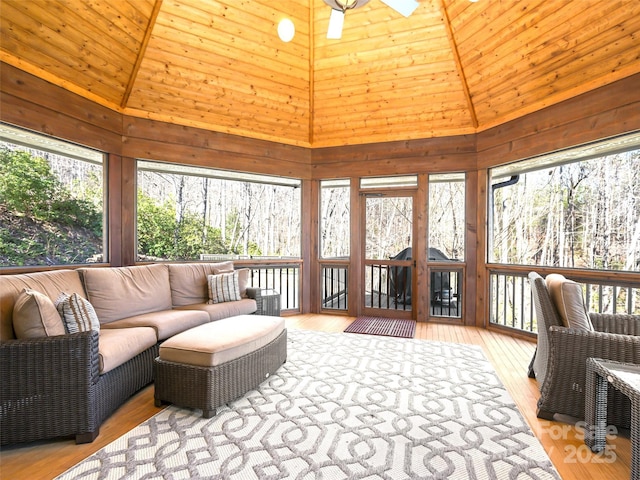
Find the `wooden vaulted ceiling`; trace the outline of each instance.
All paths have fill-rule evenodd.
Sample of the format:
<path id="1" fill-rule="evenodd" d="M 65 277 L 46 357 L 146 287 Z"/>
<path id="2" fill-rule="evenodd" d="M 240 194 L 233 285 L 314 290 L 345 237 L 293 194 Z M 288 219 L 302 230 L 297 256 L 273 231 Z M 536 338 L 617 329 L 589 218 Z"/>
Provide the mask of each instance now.
<path id="1" fill-rule="evenodd" d="M 449 136 L 479 132 L 588 91 L 640 72 L 640 0 L 466 0 L 423 0 L 411 17 L 405 18 L 378 0 L 346 13 L 342 40 L 326 40 L 330 8 L 320 0 L 0 0 L 0 60 L 124 114 L 294 145 L 319 147 Z M 292 19 L 297 31 L 290 44 L 277 38 L 277 23 L 284 17 Z"/>

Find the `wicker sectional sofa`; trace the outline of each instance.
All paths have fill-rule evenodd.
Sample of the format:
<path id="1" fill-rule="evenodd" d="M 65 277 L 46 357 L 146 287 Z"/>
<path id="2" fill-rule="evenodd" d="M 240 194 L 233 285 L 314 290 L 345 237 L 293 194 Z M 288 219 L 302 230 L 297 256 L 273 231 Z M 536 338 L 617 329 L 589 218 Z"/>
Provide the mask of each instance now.
<path id="1" fill-rule="evenodd" d="M 96 437 L 103 421 L 131 396 L 153 380 L 153 361 L 157 356 L 160 343 L 171 336 L 198 325 L 228 317 L 262 312 L 260 290 L 246 287 L 250 271 L 238 270 L 241 299 L 222 303 L 209 304 L 207 276 L 234 269 L 230 262 L 217 263 L 155 264 L 142 266 L 68 269 L 13 275 L 0 275 L 0 444 L 4 445 L 57 437 L 75 436 L 77 443 L 92 442 Z M 71 334 L 32 336 L 28 338 L 16 338 L 14 307 L 19 296 L 26 289 L 37 291 L 55 301 L 61 293 L 76 293 L 91 303 L 100 322 L 99 329 Z"/>

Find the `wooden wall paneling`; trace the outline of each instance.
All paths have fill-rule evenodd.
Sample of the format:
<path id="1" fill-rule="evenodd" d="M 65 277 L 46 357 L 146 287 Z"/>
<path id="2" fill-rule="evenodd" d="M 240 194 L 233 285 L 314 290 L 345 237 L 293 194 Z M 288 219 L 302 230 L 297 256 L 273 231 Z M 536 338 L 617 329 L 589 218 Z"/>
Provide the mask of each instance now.
<path id="1" fill-rule="evenodd" d="M 302 218 L 301 247 L 303 266 L 303 274 L 301 280 L 302 286 L 301 313 L 320 313 L 320 293 L 318 288 L 321 284 L 320 277 L 319 252 L 319 181 L 305 180 L 302 183 L 301 208 Z"/>
<path id="2" fill-rule="evenodd" d="M 123 266 L 123 253 L 125 249 L 123 243 L 123 224 L 122 217 L 123 199 L 122 190 L 123 160 L 121 156 L 114 154 L 110 154 L 107 159 L 107 172 L 105 186 L 105 191 L 107 211 L 105 218 L 107 222 L 107 233 L 108 251 L 107 260 L 111 266 Z"/>
<path id="3" fill-rule="evenodd" d="M 137 176 L 136 159 L 129 157 L 122 157 L 121 193 L 122 203 L 120 211 L 121 213 L 122 235 L 122 265 L 134 265 L 137 261 L 137 217 L 136 213 L 137 193 Z"/>
<path id="4" fill-rule="evenodd" d="M 134 159 L 113 154 L 108 157 L 108 179 L 106 187 L 108 211 L 108 221 L 109 256 L 108 261 L 111 266 L 123 266 L 134 265 L 137 261 L 137 249 L 136 194 L 137 190 L 136 165 Z"/>
<path id="5" fill-rule="evenodd" d="M 328 163 L 342 163 L 355 160 L 368 161 L 385 160 L 391 158 L 410 158 L 424 156 L 424 157 L 451 154 L 476 153 L 475 135 L 458 135 L 446 137 L 421 139 L 417 140 L 395 141 L 337 147 L 313 148 L 313 165 L 320 165 Z"/>
<path id="6" fill-rule="evenodd" d="M 350 254 L 348 287 L 348 315 L 353 316 L 360 315 L 362 310 L 362 300 L 363 296 L 362 287 L 363 284 L 362 259 L 363 252 L 362 239 L 363 232 L 361 216 L 361 203 L 362 199 L 359 188 L 359 178 L 350 178 Z"/>
<path id="7" fill-rule="evenodd" d="M 332 164 L 313 165 L 313 178 L 337 178 L 347 176 L 356 176 L 360 177 L 424 173 L 445 172 L 463 172 L 476 167 L 476 157 L 474 153 L 457 155 L 444 155 L 424 157 L 390 158 L 386 160 L 370 161 L 357 160 Z"/>
<path id="8" fill-rule="evenodd" d="M 95 126 L 67 116 L 63 113 L 49 109 L 0 91 L 0 121 L 29 130 L 95 149 L 102 152 L 119 151 L 121 143 L 121 136 L 112 132 L 106 131 Z"/>
<path id="9" fill-rule="evenodd" d="M 479 217 L 478 210 L 482 210 L 480 202 L 484 201 L 479 194 L 478 185 L 478 171 L 474 171 L 466 173 L 465 204 L 465 262 L 466 266 L 464 284 L 463 320 L 465 325 L 470 325 L 475 326 L 478 319 L 476 302 L 478 290 L 484 286 L 479 284 L 477 274 L 479 265 L 478 262 L 478 257 L 482 258 L 478 251 L 479 243 L 478 230 Z"/>
<path id="10" fill-rule="evenodd" d="M 175 125 L 162 122 L 131 117 L 125 117 L 124 128 L 123 151 L 131 157 L 235 170 L 306 179 L 311 178 L 311 151 L 306 148 L 205 130 L 199 128 Z"/>
<path id="11" fill-rule="evenodd" d="M 351 146 L 319 148 L 312 150 L 312 169 L 314 178 L 334 178 L 342 176 L 365 176 L 407 174 L 426 172 L 464 171 L 475 168 L 475 134 L 458 136 L 397 142 L 389 142 Z"/>
<path id="12" fill-rule="evenodd" d="M 414 272 L 415 284 L 412 291 L 418 295 L 412 295 L 412 302 L 414 310 L 414 318 L 419 321 L 427 321 L 429 317 L 430 301 L 429 296 L 428 271 L 426 261 L 428 245 L 428 200 L 429 196 L 428 187 L 428 174 L 418 174 L 418 188 L 414 198 L 414 207 L 416 224 L 414 229 L 416 237 L 414 240 L 414 247 L 417 254 L 413 256 L 418 260 Z"/>
<path id="13" fill-rule="evenodd" d="M 513 121 L 480 132 L 477 136 L 478 152 L 482 152 L 496 145 L 503 144 L 520 137 L 528 135 L 537 135 L 545 131 L 561 127 L 565 124 L 587 117 L 595 117 L 610 110 L 627 105 L 633 105 L 640 101 L 640 73 L 579 96 L 574 99 L 567 100 L 557 105 L 550 106 L 542 110 Z M 558 137 L 564 138 L 563 134 Z"/>
<path id="14" fill-rule="evenodd" d="M 120 153 L 122 141 L 121 135 L 122 123 L 120 114 L 6 64 L 1 62 L 0 67 L 0 117 L 1 121 L 93 148 L 108 153 L 113 152 Z"/>
<path id="15" fill-rule="evenodd" d="M 486 266 L 487 260 L 487 243 L 486 239 L 488 232 L 487 224 L 488 184 L 488 174 L 487 170 L 481 169 L 469 176 L 469 182 L 476 180 L 476 202 L 475 209 L 476 221 L 475 243 L 467 245 L 468 251 L 471 250 L 475 251 L 470 253 L 471 256 L 475 255 L 476 266 L 473 280 L 469 275 L 470 284 L 474 286 L 475 290 L 475 296 L 467 298 L 469 302 L 475 302 L 475 318 L 469 318 L 469 322 L 475 320 L 475 326 L 480 327 L 486 327 L 489 323 L 489 278 Z M 469 259 L 467 263 L 469 266 Z"/>
<path id="16" fill-rule="evenodd" d="M 478 134 L 478 167 L 485 168 L 566 148 L 640 129 L 640 73 L 526 116 Z"/>
<path id="17" fill-rule="evenodd" d="M 0 89 L 4 92 L 29 101 L 57 112 L 61 112 L 68 116 L 94 125 L 108 131 L 120 132 L 122 125 L 122 119 L 120 113 L 74 93 L 66 89 L 44 80 L 4 62 L 0 62 Z"/>
<path id="18" fill-rule="evenodd" d="M 275 159 L 281 159 L 309 166 L 311 162 L 311 153 L 309 148 L 296 146 L 275 142 L 227 134 L 194 127 L 176 125 L 158 121 L 125 116 L 123 129 L 126 141 L 130 142 L 134 139 L 145 139 L 182 145 L 216 149 L 236 153 Z"/>
<path id="19" fill-rule="evenodd" d="M 264 157 L 251 155 L 219 149 L 199 147 L 142 139 L 135 139 L 128 137 L 124 141 L 122 154 L 136 158 L 163 161 L 181 164 L 192 165 L 230 170 L 265 174 L 296 178 L 310 178 L 310 166 L 298 163 L 290 162 L 285 159 Z"/>

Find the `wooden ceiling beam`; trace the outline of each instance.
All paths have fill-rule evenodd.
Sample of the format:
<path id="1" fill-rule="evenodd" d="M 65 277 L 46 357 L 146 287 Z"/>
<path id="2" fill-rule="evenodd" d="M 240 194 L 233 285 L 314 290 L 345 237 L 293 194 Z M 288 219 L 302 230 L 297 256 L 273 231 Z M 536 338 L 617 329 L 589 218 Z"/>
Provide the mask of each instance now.
<path id="1" fill-rule="evenodd" d="M 472 98 L 470 92 L 464 69 L 461 63 L 460 56 L 453 32 L 450 19 L 443 0 L 439 0 L 438 4 L 443 18 L 443 22 L 454 58 L 454 61 L 462 84 L 462 88 L 467 104 L 473 127 L 477 129 L 479 125 Z"/>
<path id="2" fill-rule="evenodd" d="M 120 104 L 121 108 L 126 108 L 132 91 L 134 87 L 140 67 L 144 59 L 147 47 L 151 36 L 159 13 L 162 6 L 163 0 L 156 0 L 142 41 L 140 47 L 137 57 L 124 93 Z"/>

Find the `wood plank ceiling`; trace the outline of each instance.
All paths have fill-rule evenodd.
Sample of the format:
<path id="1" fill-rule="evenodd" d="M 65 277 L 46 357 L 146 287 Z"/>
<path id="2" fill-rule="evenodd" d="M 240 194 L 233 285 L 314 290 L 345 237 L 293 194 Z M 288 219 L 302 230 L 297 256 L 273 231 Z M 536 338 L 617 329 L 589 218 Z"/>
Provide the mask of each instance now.
<path id="1" fill-rule="evenodd" d="M 346 13 L 342 40 L 326 39 L 330 8 L 321 0 L 87 0 L 0 0 L 0 60 L 125 114 L 295 145 L 320 147 L 437 137 L 478 132 L 620 79 L 640 72 L 640 0 L 466 0 L 424 0 L 408 19 L 377 0 Z M 277 23 L 287 16 L 295 23 L 296 35 L 289 44 L 278 40 Z"/>

